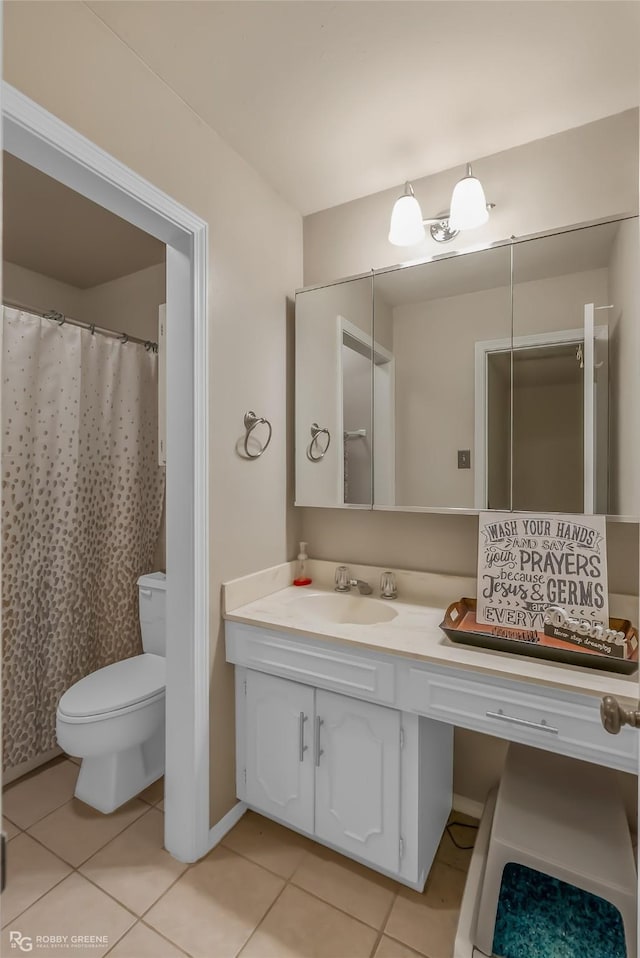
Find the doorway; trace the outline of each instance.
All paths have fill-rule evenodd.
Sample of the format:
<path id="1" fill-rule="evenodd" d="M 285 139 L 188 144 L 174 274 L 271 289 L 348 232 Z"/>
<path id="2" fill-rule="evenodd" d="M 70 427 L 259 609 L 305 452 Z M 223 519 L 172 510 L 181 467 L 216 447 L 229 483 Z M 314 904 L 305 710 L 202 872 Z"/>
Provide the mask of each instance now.
<path id="1" fill-rule="evenodd" d="M 167 578 L 167 674 L 166 697 L 167 732 L 165 790 L 165 847 L 181 861 L 193 861 L 205 854 L 211 845 L 209 822 L 209 734 L 208 469 L 208 361 L 207 316 L 208 230 L 206 223 L 5 82 L 2 87 L 3 143 L 6 151 L 166 244 L 167 250 Z"/>

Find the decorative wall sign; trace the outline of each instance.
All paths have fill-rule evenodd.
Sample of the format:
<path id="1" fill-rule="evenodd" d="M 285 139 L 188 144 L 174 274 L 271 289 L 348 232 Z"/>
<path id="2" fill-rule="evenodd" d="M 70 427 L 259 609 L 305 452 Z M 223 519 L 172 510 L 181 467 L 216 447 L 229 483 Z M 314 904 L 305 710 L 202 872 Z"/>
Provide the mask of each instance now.
<path id="1" fill-rule="evenodd" d="M 479 515 L 477 607 L 476 622 L 510 629 L 542 631 L 555 625 L 544 612 L 552 606 L 563 610 L 567 617 L 578 622 L 572 630 L 576 636 L 585 635 L 590 641 L 576 639 L 576 644 L 588 644 L 601 638 L 600 625 L 605 631 L 609 625 L 605 516 L 561 515 L 548 516 L 531 514 L 484 512 Z"/>

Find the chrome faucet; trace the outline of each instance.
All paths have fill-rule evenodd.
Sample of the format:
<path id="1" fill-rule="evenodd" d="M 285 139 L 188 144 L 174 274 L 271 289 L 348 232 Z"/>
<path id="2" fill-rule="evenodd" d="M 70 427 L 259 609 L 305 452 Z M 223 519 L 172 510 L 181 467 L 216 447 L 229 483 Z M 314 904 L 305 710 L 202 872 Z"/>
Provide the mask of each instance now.
<path id="1" fill-rule="evenodd" d="M 342 592 L 349 592 L 351 588 L 356 587 L 361 595 L 372 595 L 373 589 L 366 581 L 357 579 L 351 579 L 348 567 L 344 566 L 340 566 L 336 568 L 335 579 L 335 591 Z"/>

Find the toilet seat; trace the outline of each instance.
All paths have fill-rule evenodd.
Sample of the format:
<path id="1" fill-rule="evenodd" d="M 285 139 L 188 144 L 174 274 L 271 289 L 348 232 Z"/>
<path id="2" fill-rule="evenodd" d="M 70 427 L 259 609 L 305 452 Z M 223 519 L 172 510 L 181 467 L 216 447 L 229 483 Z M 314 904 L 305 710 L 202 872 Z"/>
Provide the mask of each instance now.
<path id="1" fill-rule="evenodd" d="M 164 657 L 150 653 L 142 654 L 117 662 L 96 671 L 81 679 L 62 695 L 58 707 L 58 715 L 65 722 L 81 724 L 112 716 L 125 714 L 143 707 L 164 696 L 166 681 L 166 661 Z"/>

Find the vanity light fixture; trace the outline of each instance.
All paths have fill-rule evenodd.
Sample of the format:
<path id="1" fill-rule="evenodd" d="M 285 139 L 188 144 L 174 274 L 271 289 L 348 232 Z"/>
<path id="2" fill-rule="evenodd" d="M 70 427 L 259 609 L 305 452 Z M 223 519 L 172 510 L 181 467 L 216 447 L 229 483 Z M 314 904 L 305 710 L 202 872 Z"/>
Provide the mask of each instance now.
<path id="1" fill-rule="evenodd" d="M 473 229 L 487 222 L 489 217 L 489 211 L 496 206 L 492 203 L 487 203 L 482 185 L 472 172 L 471 164 L 467 163 L 466 174 L 455 186 L 451 197 L 450 212 L 442 213 L 435 217 L 424 219 L 411 183 L 406 181 L 403 195 L 395 202 L 392 212 L 388 242 L 398 246 L 413 246 L 423 241 L 426 235 L 425 226 L 429 224 L 431 237 L 438 242 L 449 242 L 462 230 Z"/>

